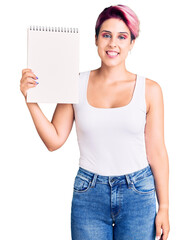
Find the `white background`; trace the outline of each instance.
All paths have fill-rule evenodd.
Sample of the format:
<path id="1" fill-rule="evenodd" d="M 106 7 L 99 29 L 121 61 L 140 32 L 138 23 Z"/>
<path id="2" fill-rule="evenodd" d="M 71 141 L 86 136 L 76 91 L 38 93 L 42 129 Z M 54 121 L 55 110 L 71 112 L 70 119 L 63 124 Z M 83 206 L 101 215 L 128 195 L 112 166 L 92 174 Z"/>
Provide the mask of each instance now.
<path id="1" fill-rule="evenodd" d="M 106 7 L 117 4 L 126 4 L 135 11 L 140 20 L 140 34 L 131 53 L 127 58 L 126 66 L 129 71 L 143 75 L 159 83 L 163 90 L 165 111 L 165 141 L 170 163 L 170 230 L 169 240 L 187 239 L 189 235 L 190 196 L 189 191 L 189 166 L 190 156 L 189 152 L 190 118 L 188 114 L 190 99 L 189 57 L 190 51 L 189 23 L 190 21 L 188 1 L 180 1 L 164 0 L 154 1 L 150 0 L 106 1 L 72 1 L 44 1 L 36 0 L 30 1 L 14 0 L 1 3 L 0 10 L 0 70 L 1 85 L 0 90 L 0 108 L 1 112 L 0 123 L 0 223 L 0 240 L 18 240 L 52 240 L 71 239 L 70 230 L 70 211 L 74 179 L 78 168 L 79 151 L 76 137 L 75 122 L 71 133 L 65 144 L 58 150 L 54 152 L 49 152 L 40 138 L 36 130 L 20 89 L 21 70 L 27 67 L 27 27 L 31 25 L 74 27 L 80 27 L 80 72 L 100 67 L 100 61 L 94 41 L 95 27 L 96 20 L 101 11 Z M 50 121 L 55 108 L 55 104 L 39 104 L 42 110 Z"/>

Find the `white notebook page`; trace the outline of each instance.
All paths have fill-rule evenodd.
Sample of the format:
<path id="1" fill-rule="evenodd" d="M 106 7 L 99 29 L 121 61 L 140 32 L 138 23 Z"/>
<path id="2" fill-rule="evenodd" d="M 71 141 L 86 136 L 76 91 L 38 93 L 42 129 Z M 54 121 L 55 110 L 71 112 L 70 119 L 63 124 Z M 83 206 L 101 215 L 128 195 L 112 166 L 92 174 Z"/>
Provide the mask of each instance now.
<path id="1" fill-rule="evenodd" d="M 31 27 L 27 29 L 27 68 L 30 68 L 38 78 L 37 80 L 39 83 L 36 87 L 28 89 L 27 94 L 27 102 L 50 103 L 78 103 L 78 91 L 79 69 L 79 33 L 78 28 L 59 28 L 58 32 L 58 28 L 36 27 L 29 26 Z"/>

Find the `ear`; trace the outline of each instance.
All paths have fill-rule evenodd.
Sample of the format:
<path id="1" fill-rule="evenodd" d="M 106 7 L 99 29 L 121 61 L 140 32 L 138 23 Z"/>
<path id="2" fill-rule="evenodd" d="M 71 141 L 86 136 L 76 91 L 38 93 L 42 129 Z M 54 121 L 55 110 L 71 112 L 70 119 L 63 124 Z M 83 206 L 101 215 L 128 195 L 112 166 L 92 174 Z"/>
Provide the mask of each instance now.
<path id="1" fill-rule="evenodd" d="M 96 34 L 95 35 L 95 44 L 97 47 L 97 39 L 98 41 Z"/>
<path id="2" fill-rule="evenodd" d="M 133 39 L 130 45 L 130 49 L 131 51 L 135 43 L 135 39 Z"/>

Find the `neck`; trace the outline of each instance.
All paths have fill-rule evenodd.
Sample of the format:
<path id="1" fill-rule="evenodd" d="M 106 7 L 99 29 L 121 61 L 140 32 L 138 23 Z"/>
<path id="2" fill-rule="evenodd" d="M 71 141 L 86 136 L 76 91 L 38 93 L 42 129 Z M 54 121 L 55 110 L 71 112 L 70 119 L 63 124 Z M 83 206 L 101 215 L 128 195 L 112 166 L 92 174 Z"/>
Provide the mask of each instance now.
<path id="1" fill-rule="evenodd" d="M 129 73 L 124 65 L 111 66 L 112 67 L 107 66 L 102 63 L 101 67 L 98 70 L 98 74 L 101 79 L 106 83 L 112 83 L 116 81 L 123 80 L 129 77 Z"/>

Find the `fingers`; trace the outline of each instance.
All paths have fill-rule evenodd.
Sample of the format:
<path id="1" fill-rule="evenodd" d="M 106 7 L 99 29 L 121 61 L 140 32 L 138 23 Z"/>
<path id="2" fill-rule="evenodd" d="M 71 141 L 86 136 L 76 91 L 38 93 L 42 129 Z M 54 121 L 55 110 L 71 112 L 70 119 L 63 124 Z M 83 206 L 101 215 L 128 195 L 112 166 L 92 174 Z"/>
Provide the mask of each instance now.
<path id="1" fill-rule="evenodd" d="M 31 71 L 32 73 L 32 69 L 27 68 L 22 70 L 22 75 L 26 72 Z"/>
<path id="2" fill-rule="evenodd" d="M 37 84 L 40 82 L 36 81 L 38 78 L 32 71 L 32 69 L 26 68 L 28 69 L 23 69 L 22 72 L 22 77 L 20 81 L 20 89 L 24 96 L 26 97 L 27 91 L 30 88 L 37 86 Z"/>
<path id="3" fill-rule="evenodd" d="M 31 84 L 35 86 L 37 82 L 37 84 L 40 83 L 36 81 L 38 78 L 32 71 L 31 69 L 23 69 L 22 72 L 22 77 L 20 82 L 22 83 L 20 84 L 31 86 Z"/>
<path id="4" fill-rule="evenodd" d="M 169 227 L 165 226 L 164 228 L 163 226 L 162 233 L 161 240 L 167 240 L 168 239 L 169 231 Z"/>
<path id="5" fill-rule="evenodd" d="M 162 224 L 158 223 L 156 225 L 156 240 L 160 240 L 161 238 L 161 225 Z"/>
<path id="6" fill-rule="evenodd" d="M 169 233 L 170 229 L 169 230 L 169 225 L 165 224 L 161 225 L 162 224 L 158 223 L 156 225 L 156 240 L 167 240 L 168 238 Z"/>
<path id="7" fill-rule="evenodd" d="M 29 77 L 30 77 L 36 80 L 37 79 L 39 78 L 33 73 L 31 69 L 23 69 L 22 72 L 22 79 Z"/>

